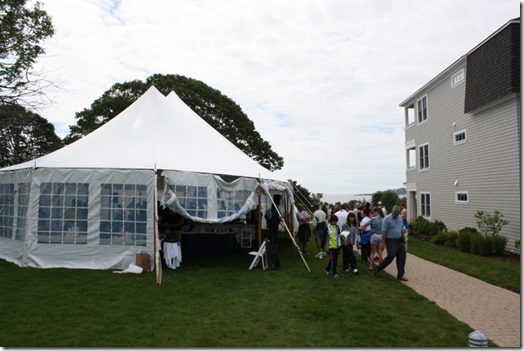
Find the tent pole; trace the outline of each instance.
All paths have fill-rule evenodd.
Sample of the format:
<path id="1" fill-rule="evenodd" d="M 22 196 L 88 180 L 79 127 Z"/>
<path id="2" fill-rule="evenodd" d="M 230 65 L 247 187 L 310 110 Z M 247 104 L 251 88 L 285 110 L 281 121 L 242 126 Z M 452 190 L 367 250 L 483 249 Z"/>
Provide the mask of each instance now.
<path id="1" fill-rule="evenodd" d="M 311 273 L 311 271 L 300 249 L 288 227 L 285 220 L 279 210 L 273 199 L 269 193 L 266 189 L 262 187 L 262 188 L 271 201 L 271 202 L 275 208 L 280 217 L 280 220 L 289 236 L 296 248 L 304 264 L 309 272 Z"/>
<path id="2" fill-rule="evenodd" d="M 154 185 L 154 192 L 153 196 L 154 208 L 154 256 L 155 266 L 156 280 L 156 284 L 159 288 L 161 286 L 162 278 L 162 266 L 160 261 L 159 244 L 158 222 L 159 220 L 158 213 L 157 196 L 157 185 L 158 187 L 157 178 L 156 166 L 155 164 L 154 180 L 155 178 Z"/>
<path id="3" fill-rule="evenodd" d="M 261 196 L 260 192 L 257 192 L 258 200 L 258 204 L 256 213 L 257 219 L 257 235 L 258 247 L 260 247 L 262 242 L 261 231 Z"/>

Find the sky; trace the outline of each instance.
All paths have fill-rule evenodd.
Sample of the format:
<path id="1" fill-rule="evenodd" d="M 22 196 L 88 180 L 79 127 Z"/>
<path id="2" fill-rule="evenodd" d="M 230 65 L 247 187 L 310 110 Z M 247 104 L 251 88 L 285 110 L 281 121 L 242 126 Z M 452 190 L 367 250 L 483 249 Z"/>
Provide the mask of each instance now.
<path id="1" fill-rule="evenodd" d="M 44 42 L 46 53 L 36 62 L 35 69 L 56 86 L 44 90 L 49 102 L 36 111 L 55 125 L 56 134 L 64 137 L 75 122 L 75 113 L 87 108 L 115 83 L 138 79 L 143 80 L 153 74 L 178 74 L 200 80 L 234 100 L 254 123 L 258 132 L 284 160 L 284 166 L 277 174 L 296 181 L 312 192 L 327 194 L 357 194 L 402 187 L 405 180 L 404 113 L 398 104 L 511 19 L 520 16 L 520 1 L 516 0 L 246 0 L 74 0 L 42 0 L 43 8 L 51 15 L 56 34 Z"/>

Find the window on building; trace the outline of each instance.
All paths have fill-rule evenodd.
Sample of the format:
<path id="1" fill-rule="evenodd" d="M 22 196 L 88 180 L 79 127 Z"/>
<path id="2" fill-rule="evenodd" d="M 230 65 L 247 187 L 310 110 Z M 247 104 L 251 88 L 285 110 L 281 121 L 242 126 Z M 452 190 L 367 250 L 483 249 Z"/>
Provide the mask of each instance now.
<path id="1" fill-rule="evenodd" d="M 0 184 L 0 237 L 12 239 L 13 228 L 14 210 L 14 192 L 15 184 Z"/>
<path id="2" fill-rule="evenodd" d="M 416 158 L 417 160 L 416 153 L 416 149 L 417 148 L 413 147 L 406 150 L 407 164 L 407 169 L 415 169 L 416 167 Z"/>
<path id="3" fill-rule="evenodd" d="M 455 195 L 455 202 L 458 203 L 468 203 L 469 201 L 469 199 L 468 192 L 464 191 L 460 191 L 462 192 L 456 192 Z"/>
<path id="4" fill-rule="evenodd" d="M 417 109 L 418 123 L 421 123 L 427 120 L 428 116 L 427 111 L 427 96 L 425 96 L 418 100 L 417 101 Z"/>
<path id="5" fill-rule="evenodd" d="M 431 217 L 431 194 L 429 193 L 421 193 L 421 215 L 424 217 Z"/>
<path id="6" fill-rule="evenodd" d="M 405 109 L 405 120 L 406 128 L 408 128 L 414 125 L 415 123 L 415 113 L 414 106 L 412 106 L 410 107 Z"/>
<path id="7" fill-rule="evenodd" d="M 38 242 L 50 244 L 87 244 L 88 214 L 88 205 L 89 185 L 86 183 L 42 183 L 40 189 L 38 224 Z"/>
<path id="8" fill-rule="evenodd" d="M 147 214 L 147 186 L 139 184 L 101 184 L 100 241 L 100 245 L 117 245 L 140 246 L 146 246 Z"/>
<path id="9" fill-rule="evenodd" d="M 207 187 L 196 186 L 176 185 L 177 186 L 170 185 L 170 189 L 174 191 L 179 202 L 189 215 L 196 217 L 203 218 L 207 218 L 208 211 L 207 210 L 208 195 L 207 191 Z"/>
<path id="10" fill-rule="evenodd" d="M 244 204 L 251 193 L 250 191 L 227 191 L 217 190 L 217 217 L 221 218 L 229 216 L 239 211 Z"/>
<path id="11" fill-rule="evenodd" d="M 467 139 L 467 134 L 466 129 L 464 129 L 454 133 L 453 136 L 454 144 L 457 145 L 461 144 L 466 143 Z"/>
<path id="12" fill-rule="evenodd" d="M 451 87 L 454 87 L 464 81 L 465 76 L 465 72 L 464 69 L 461 69 L 451 77 Z"/>
<path id="13" fill-rule="evenodd" d="M 18 186 L 17 195 L 18 199 L 17 204 L 16 225 L 16 234 L 15 239 L 21 241 L 25 240 L 25 234 L 26 228 L 29 199 L 30 187 L 30 183 L 19 183 Z"/>
<path id="14" fill-rule="evenodd" d="M 427 144 L 420 145 L 418 149 L 419 149 L 419 169 L 421 170 L 430 168 L 429 167 L 429 143 L 425 143 Z"/>

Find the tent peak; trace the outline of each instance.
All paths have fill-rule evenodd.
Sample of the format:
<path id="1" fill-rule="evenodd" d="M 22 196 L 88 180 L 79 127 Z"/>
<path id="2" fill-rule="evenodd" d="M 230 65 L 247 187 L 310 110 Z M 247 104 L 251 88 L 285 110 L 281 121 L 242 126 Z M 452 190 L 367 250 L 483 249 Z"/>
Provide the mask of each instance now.
<path id="1" fill-rule="evenodd" d="M 151 94 L 160 95 L 163 97 L 165 96 L 158 90 L 154 84 L 151 84 L 150 86 L 142 96 Z"/>

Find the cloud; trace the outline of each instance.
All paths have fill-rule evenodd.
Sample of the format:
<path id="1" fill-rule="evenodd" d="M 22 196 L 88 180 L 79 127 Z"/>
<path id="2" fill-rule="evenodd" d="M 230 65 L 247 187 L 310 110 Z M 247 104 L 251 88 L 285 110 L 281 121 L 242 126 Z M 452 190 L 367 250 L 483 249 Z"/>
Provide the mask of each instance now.
<path id="1" fill-rule="evenodd" d="M 295 1 L 257 0 L 248 2 L 237 0 L 212 1 L 122 0 L 115 1 L 93 0 L 78 1 L 44 0 L 44 8 L 52 15 L 56 30 L 55 36 L 46 42 L 47 53 L 37 64 L 62 88 L 46 92 L 56 102 L 41 113 L 53 122 L 62 135 L 66 134 L 68 125 L 74 124 L 74 114 L 85 108 L 116 82 L 145 78 L 154 73 L 182 74 L 203 81 L 236 101 L 253 121 L 258 131 L 285 160 L 284 169 L 279 172 L 318 193 L 361 193 L 401 186 L 405 178 L 405 162 L 403 113 L 398 104 L 510 19 L 519 16 L 519 2 L 515 0 L 469 0 L 457 2 L 452 0 L 404 1 L 372 0 L 316 0 Z"/>

